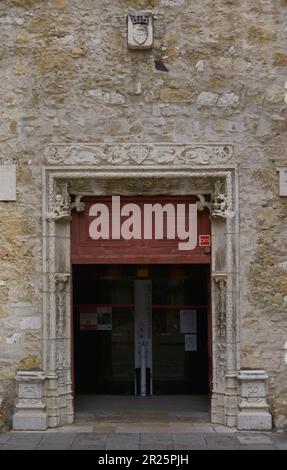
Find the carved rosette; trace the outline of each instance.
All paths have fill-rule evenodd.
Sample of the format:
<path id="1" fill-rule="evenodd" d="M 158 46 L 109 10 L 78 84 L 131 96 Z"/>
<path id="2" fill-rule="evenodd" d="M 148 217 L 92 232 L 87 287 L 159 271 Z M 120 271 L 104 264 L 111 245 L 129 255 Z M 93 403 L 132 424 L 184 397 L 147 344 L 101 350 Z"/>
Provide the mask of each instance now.
<path id="1" fill-rule="evenodd" d="M 47 163 L 53 165 L 85 165 L 109 166 L 120 165 L 139 166 L 152 164 L 181 166 L 192 165 L 225 165 L 233 162 L 233 146 L 229 144 L 163 144 L 124 144 L 69 144 L 65 145 L 61 144 L 57 145 L 54 144 L 47 146 L 45 153 Z"/>

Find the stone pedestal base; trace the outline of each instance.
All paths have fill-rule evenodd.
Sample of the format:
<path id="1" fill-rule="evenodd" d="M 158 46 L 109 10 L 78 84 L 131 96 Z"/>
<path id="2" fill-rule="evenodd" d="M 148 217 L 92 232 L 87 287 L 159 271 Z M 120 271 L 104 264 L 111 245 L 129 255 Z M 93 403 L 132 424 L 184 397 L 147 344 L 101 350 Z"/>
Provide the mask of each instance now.
<path id="1" fill-rule="evenodd" d="M 239 430 L 272 430 L 272 417 L 269 411 L 269 407 L 266 401 L 267 391 L 267 382 L 268 376 L 264 370 L 241 370 L 238 375 L 238 379 L 240 383 L 240 390 L 241 400 L 239 404 L 239 411 L 237 419 L 237 426 Z"/>
<path id="2" fill-rule="evenodd" d="M 17 410 L 13 417 L 13 430 L 21 431 L 25 430 L 34 431 L 46 430 L 48 426 L 47 417 L 46 413 L 37 409 L 34 410 L 30 408 L 28 409 L 22 409 L 17 408 Z"/>
<path id="3" fill-rule="evenodd" d="M 43 402 L 43 388 L 45 377 L 44 373 L 41 371 L 18 371 L 16 377 L 18 392 L 18 402 L 16 406 L 16 411 L 13 417 L 13 430 L 22 430 L 33 431 L 46 430 L 48 426 L 46 410 L 46 406 Z"/>
<path id="4" fill-rule="evenodd" d="M 260 430 L 264 431 L 272 429 L 272 418 L 269 412 L 264 412 L 260 413 L 252 412 L 240 412 L 238 415 L 237 429 L 242 430 Z"/>

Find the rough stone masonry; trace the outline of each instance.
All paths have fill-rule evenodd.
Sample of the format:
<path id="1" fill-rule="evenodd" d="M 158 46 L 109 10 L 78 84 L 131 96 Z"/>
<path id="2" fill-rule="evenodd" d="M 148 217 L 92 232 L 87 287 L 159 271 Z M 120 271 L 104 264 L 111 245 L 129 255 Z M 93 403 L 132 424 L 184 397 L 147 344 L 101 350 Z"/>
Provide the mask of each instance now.
<path id="1" fill-rule="evenodd" d="M 238 250 L 240 254 L 238 312 L 237 322 L 239 331 L 238 358 L 240 370 L 265 370 L 268 377 L 267 399 L 276 429 L 287 425 L 287 365 L 285 361 L 287 334 L 287 197 L 280 195 L 278 167 L 286 165 L 287 105 L 284 99 L 287 76 L 286 29 L 287 0 L 120 0 L 1 0 L 0 5 L 1 42 L 0 46 L 1 106 L 0 135 L 0 175 L 5 164 L 17 169 L 17 197 L 0 198 L 0 416 L 10 426 L 16 403 L 16 371 L 38 371 L 43 369 L 42 264 L 42 168 L 45 164 L 44 151 L 48 144 L 93 143 L 140 143 L 228 142 L 234 146 L 234 156 L 238 170 L 239 232 Z M 127 49 L 126 18 L 130 9 L 153 11 L 154 17 L 154 42 L 152 48 L 143 51 Z M 13 182 L 10 178 L 1 180 L 0 194 Z"/>

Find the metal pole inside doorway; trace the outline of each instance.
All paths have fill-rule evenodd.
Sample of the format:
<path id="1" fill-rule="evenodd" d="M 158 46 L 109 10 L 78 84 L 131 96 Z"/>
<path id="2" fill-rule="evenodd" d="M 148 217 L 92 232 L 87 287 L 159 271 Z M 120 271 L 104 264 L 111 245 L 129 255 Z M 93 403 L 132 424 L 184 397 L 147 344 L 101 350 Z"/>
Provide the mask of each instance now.
<path id="1" fill-rule="evenodd" d="M 135 367 L 136 371 L 135 376 L 135 394 L 138 394 L 142 397 L 146 397 L 147 393 L 147 378 L 150 384 L 149 391 L 152 396 L 152 313 L 152 287 L 151 280 L 134 280 L 135 328 Z"/>

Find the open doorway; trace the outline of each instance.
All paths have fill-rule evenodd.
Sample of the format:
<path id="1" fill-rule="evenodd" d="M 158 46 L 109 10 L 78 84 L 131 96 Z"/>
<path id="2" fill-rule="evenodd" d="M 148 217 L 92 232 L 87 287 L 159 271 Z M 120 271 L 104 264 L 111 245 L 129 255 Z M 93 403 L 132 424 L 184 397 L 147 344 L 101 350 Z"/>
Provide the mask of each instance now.
<path id="1" fill-rule="evenodd" d="M 141 396 L 164 395 L 207 395 L 209 371 L 208 357 L 209 305 L 209 265 L 134 265 L 117 265 L 76 265 L 73 269 L 74 335 L 74 385 L 76 394 L 103 395 L 137 395 Z"/>

